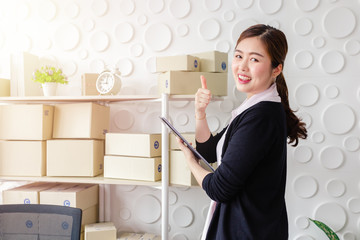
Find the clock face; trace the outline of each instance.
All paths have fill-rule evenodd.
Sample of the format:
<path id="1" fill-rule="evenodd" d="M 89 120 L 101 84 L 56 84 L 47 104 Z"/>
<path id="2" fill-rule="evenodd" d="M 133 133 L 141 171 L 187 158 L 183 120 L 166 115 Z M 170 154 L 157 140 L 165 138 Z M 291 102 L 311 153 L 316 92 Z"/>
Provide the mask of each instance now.
<path id="1" fill-rule="evenodd" d="M 106 94 L 110 92 L 114 86 L 115 79 L 114 78 L 113 74 L 109 72 L 104 72 L 100 74 L 96 82 L 96 86 L 97 90 L 100 94 Z"/>

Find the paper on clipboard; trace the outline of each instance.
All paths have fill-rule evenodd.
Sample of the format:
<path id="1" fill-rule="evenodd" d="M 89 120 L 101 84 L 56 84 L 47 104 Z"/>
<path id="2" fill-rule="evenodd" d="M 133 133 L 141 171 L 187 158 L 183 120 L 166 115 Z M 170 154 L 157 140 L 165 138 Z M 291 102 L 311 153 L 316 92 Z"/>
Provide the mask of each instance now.
<path id="1" fill-rule="evenodd" d="M 212 171 L 212 172 L 216 171 L 214 169 L 207 160 L 203 157 L 202 157 L 200 153 L 198 152 L 197 151 L 175 128 L 165 117 L 160 117 L 160 118 L 167 127 L 177 136 L 183 141 L 184 145 L 188 147 L 192 152 L 196 158 L 202 161 L 208 168 L 208 170 Z"/>

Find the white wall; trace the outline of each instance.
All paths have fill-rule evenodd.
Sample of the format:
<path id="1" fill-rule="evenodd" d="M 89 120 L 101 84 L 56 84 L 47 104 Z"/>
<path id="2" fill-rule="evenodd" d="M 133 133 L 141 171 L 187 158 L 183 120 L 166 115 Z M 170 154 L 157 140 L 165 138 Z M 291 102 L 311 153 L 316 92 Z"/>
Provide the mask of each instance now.
<path id="1" fill-rule="evenodd" d="M 9 77 L 8 54 L 15 50 L 22 50 L 55 59 L 69 77 L 70 84 L 60 88 L 57 95 L 80 95 L 80 75 L 86 72 L 100 72 L 106 65 L 121 67 L 123 87 L 120 94 L 157 94 L 156 77 L 154 73 L 155 57 L 213 50 L 228 52 L 230 62 L 235 41 L 242 30 L 255 23 L 266 23 L 279 28 L 287 35 L 290 49 L 285 65 L 285 73 L 288 83 L 291 105 L 308 124 L 309 139 L 301 142 L 297 148 L 288 147 L 288 183 L 287 192 L 290 232 L 290 239 L 320 239 L 320 235 L 306 218 L 311 217 L 326 222 L 339 233 L 341 239 L 351 240 L 360 238 L 359 115 L 360 90 L 359 86 L 360 46 L 359 16 L 360 0 L 237 0 L 91 0 L 13 0 L 0 0 L 0 77 Z M 160 190 L 156 188 L 112 185 L 104 187 L 107 204 L 104 219 L 114 221 L 119 230 L 143 231 L 160 233 L 161 215 Z M 209 201 L 200 188 L 170 188 L 170 239 L 199 239 Z M 160 132 L 160 125 L 156 117 L 160 114 L 160 103 L 127 103 L 113 106 L 111 128 L 112 132 Z M 220 131 L 228 121 L 230 111 L 241 103 L 244 95 L 236 93 L 231 74 L 229 74 L 229 96 L 222 102 L 213 102 L 208 113 L 211 130 Z M 173 102 L 171 106 L 171 117 L 176 126 L 183 131 L 194 131 L 193 102 Z"/>

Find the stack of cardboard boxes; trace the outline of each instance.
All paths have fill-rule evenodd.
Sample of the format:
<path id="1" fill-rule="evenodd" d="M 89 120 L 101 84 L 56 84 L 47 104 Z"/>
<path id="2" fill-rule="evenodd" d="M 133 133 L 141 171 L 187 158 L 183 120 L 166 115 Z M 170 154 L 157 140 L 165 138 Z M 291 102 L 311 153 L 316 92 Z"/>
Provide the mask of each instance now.
<path id="1" fill-rule="evenodd" d="M 47 141 L 47 176 L 96 176 L 103 173 L 104 140 L 109 128 L 110 111 L 109 107 L 100 105 L 93 103 L 74 103 L 70 104 L 59 104 L 55 105 L 53 135 L 53 139 Z"/>
<path id="2" fill-rule="evenodd" d="M 122 133 L 107 133 L 105 142 L 104 173 L 104 177 L 111 178 L 116 178 L 133 180 L 154 181 L 161 180 L 161 134 L 144 134 Z"/>
<path id="3" fill-rule="evenodd" d="M 159 74 L 158 79 L 159 93 L 166 93 L 174 95 L 193 95 L 196 93 L 197 89 L 201 87 L 200 76 L 203 75 L 207 80 L 207 86 L 211 91 L 212 95 L 219 96 L 227 96 L 227 89 L 228 55 L 229 54 L 217 51 L 212 51 L 208 52 L 205 52 L 188 55 L 157 57 L 156 62 L 156 70 Z"/>
<path id="4" fill-rule="evenodd" d="M 201 86 L 200 76 L 204 75 L 207 81 L 207 86 L 213 95 L 222 96 L 227 96 L 228 62 L 228 54 L 226 53 L 215 51 L 211 51 L 187 55 L 177 56 L 157 57 L 156 68 L 159 73 L 158 82 L 160 93 L 166 93 L 174 95 L 194 95 Z M 173 134 L 170 134 L 170 155 L 170 184 L 174 185 L 197 186 L 198 184 L 185 162 L 183 153 L 179 149 L 177 142 Z M 195 147 L 195 134 L 192 133 L 181 134 Z"/>
<path id="5" fill-rule="evenodd" d="M 98 219 L 99 190 L 98 185 L 94 184 L 58 183 L 36 182 L 3 191 L 3 204 L 45 204 L 81 208 L 82 210 L 82 237 L 83 235 L 85 224 L 97 223 Z"/>

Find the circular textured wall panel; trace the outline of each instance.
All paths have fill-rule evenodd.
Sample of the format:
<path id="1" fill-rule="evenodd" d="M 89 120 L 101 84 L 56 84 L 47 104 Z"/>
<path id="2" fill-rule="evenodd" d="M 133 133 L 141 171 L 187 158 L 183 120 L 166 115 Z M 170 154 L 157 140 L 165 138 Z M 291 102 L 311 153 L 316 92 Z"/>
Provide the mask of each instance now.
<path id="1" fill-rule="evenodd" d="M 296 20 L 294 24 L 294 31 L 299 35 L 304 36 L 310 34 L 313 28 L 313 24 L 311 20 L 307 18 L 301 18 L 297 20 Z"/>
<path id="2" fill-rule="evenodd" d="M 304 11 L 307 12 L 314 11 L 312 10 L 316 9 L 319 4 L 320 0 L 296 0 L 296 3 L 299 8 Z"/>
<path id="3" fill-rule="evenodd" d="M 134 33 L 134 29 L 130 23 L 124 22 L 122 23 L 120 23 L 115 27 L 114 34 L 117 40 L 121 43 L 126 43 L 133 39 Z"/>
<path id="4" fill-rule="evenodd" d="M 107 50 L 110 45 L 110 39 L 106 32 L 100 31 L 99 32 L 95 32 L 90 38 L 90 45 L 92 48 L 94 50 L 98 52 L 102 52 L 106 50 Z"/>
<path id="5" fill-rule="evenodd" d="M 191 7 L 189 0 L 171 0 L 171 1 L 169 4 L 169 11 L 172 16 L 180 19 L 185 17 L 190 13 Z"/>
<path id="6" fill-rule="evenodd" d="M 328 169 L 337 169 L 343 165 L 345 158 L 344 160 L 344 155 L 340 148 L 336 147 L 325 147 L 320 153 L 320 161 L 323 167 L 327 168 Z"/>
<path id="7" fill-rule="evenodd" d="M 45 20 L 46 21 L 52 21 L 56 16 L 57 12 L 57 8 L 53 1 L 49 0 L 42 0 L 38 5 L 38 12 L 39 16 Z"/>
<path id="8" fill-rule="evenodd" d="M 315 143 L 321 143 L 325 140 L 325 136 L 322 132 L 316 131 L 312 133 L 311 136 L 311 140 Z"/>
<path id="9" fill-rule="evenodd" d="M 232 32 L 232 36 L 233 42 L 235 45 L 240 35 L 244 30 L 253 25 L 257 24 L 257 21 L 253 19 L 244 19 L 246 20 L 242 20 L 233 25 Z"/>
<path id="10" fill-rule="evenodd" d="M 118 60 L 115 65 L 119 70 L 121 72 L 121 76 L 129 76 L 133 72 L 134 66 L 131 60 L 129 59 L 123 58 Z"/>
<path id="11" fill-rule="evenodd" d="M 312 41 L 312 43 L 314 47 L 319 49 L 320 48 L 324 47 L 326 42 L 326 41 L 323 37 L 319 36 L 317 37 L 315 37 Z"/>
<path id="12" fill-rule="evenodd" d="M 68 51 L 72 50 L 76 47 L 77 47 L 80 41 L 80 34 L 79 30 L 75 25 L 71 24 L 64 24 L 58 28 L 55 33 L 55 37 L 54 39 L 56 44 L 63 50 Z"/>
<path id="13" fill-rule="evenodd" d="M 351 151 L 349 152 L 354 152 L 358 150 L 360 147 L 360 141 L 358 137 L 354 136 L 349 136 L 344 139 L 343 144 L 346 150 Z"/>
<path id="14" fill-rule="evenodd" d="M 311 222 L 307 219 L 309 218 L 304 216 L 300 216 L 296 218 L 295 221 L 295 225 L 300 229 L 305 229 L 309 227 L 310 223 Z"/>
<path id="15" fill-rule="evenodd" d="M 145 30 L 145 34 L 144 38 L 145 42 L 150 49 L 154 51 L 162 51 L 169 47 L 170 44 L 172 40 L 172 33 L 170 29 L 167 25 L 160 23 L 156 24 L 154 24 L 148 27 L 146 31 Z"/>
<path id="16" fill-rule="evenodd" d="M 332 50 L 325 53 L 321 56 L 320 62 L 321 66 L 325 72 L 332 74 L 333 74 L 337 73 L 341 71 L 345 65 L 345 59 L 343 55 L 340 52 Z"/>
<path id="17" fill-rule="evenodd" d="M 222 0 L 203 0 L 205 8 L 210 11 L 213 12 L 218 11 L 222 4 Z"/>
<path id="18" fill-rule="evenodd" d="M 313 154 L 312 149 L 308 146 L 299 146 L 295 148 L 294 153 L 294 158 L 297 162 L 301 163 L 305 163 L 309 162 L 312 158 Z"/>
<path id="19" fill-rule="evenodd" d="M 255 0 L 238 0 L 234 2 L 236 2 L 237 3 L 238 7 L 239 7 L 243 9 L 247 9 L 251 7 L 253 5 L 254 1 Z"/>
<path id="20" fill-rule="evenodd" d="M 354 112 L 350 107 L 345 104 L 341 103 L 337 103 L 327 107 L 324 111 L 322 115 L 322 121 L 325 128 L 330 132 L 334 134 L 344 134 L 351 130 L 353 127 L 355 123 L 355 119 L 356 119 Z"/>
<path id="21" fill-rule="evenodd" d="M 137 199 L 135 205 L 134 212 L 136 216 L 141 222 L 149 224 L 154 223 L 160 219 L 161 213 L 161 204 L 159 200 L 155 197 L 151 195 L 143 195 Z"/>
<path id="22" fill-rule="evenodd" d="M 157 14 L 163 11 L 165 4 L 164 6 L 164 1 L 162 0 L 148 0 L 148 8 L 152 13 Z"/>
<path id="23" fill-rule="evenodd" d="M 180 24 L 176 29 L 177 35 L 181 37 L 183 37 L 187 36 L 190 30 L 189 31 L 189 26 L 186 24 Z"/>
<path id="24" fill-rule="evenodd" d="M 347 54 L 348 54 L 352 56 L 354 56 L 360 53 L 360 43 L 359 41 L 354 39 L 351 39 L 349 40 L 345 43 L 344 48 Z"/>
<path id="25" fill-rule="evenodd" d="M 347 216 L 345 211 L 341 206 L 336 203 L 332 202 L 327 202 L 329 203 L 324 203 L 319 206 L 315 210 L 314 218 L 325 223 L 336 232 L 340 231 L 345 225 L 347 221 Z"/>
<path id="26" fill-rule="evenodd" d="M 78 4 L 74 3 L 68 3 L 68 4 L 65 9 L 65 12 L 67 16 L 74 19 L 79 15 L 80 11 L 80 6 L 79 8 Z"/>
<path id="27" fill-rule="evenodd" d="M 306 69 L 310 67 L 312 65 L 313 61 L 313 55 L 308 51 L 301 51 L 297 53 L 296 52 L 294 59 L 295 64 L 298 68 L 302 69 Z"/>
<path id="28" fill-rule="evenodd" d="M 230 22 L 234 20 L 235 16 L 235 15 L 234 11 L 230 10 L 225 12 L 224 11 L 223 18 L 224 20 L 228 22 Z"/>
<path id="29" fill-rule="evenodd" d="M 356 214 L 359 213 L 360 213 L 360 198 L 356 197 L 349 199 L 349 200 L 347 204 L 350 211 Z"/>
<path id="30" fill-rule="evenodd" d="M 308 83 L 306 83 L 299 85 L 295 90 L 295 99 L 297 100 L 298 104 L 303 106 L 308 107 L 313 105 L 318 101 L 319 97 L 319 92 L 316 86 L 312 84 Z"/>
<path id="31" fill-rule="evenodd" d="M 199 32 L 202 38 L 206 40 L 212 40 L 218 37 L 220 33 L 221 29 L 219 22 L 215 19 L 209 19 L 202 21 L 199 26 Z"/>
<path id="32" fill-rule="evenodd" d="M 192 211 L 189 207 L 185 206 L 179 206 L 179 207 L 175 209 L 172 215 L 174 221 L 176 225 L 180 227 L 185 228 L 189 226 L 193 223 L 194 219 L 194 215 Z"/>
<path id="33" fill-rule="evenodd" d="M 296 178 L 293 183 L 293 188 L 296 195 L 301 198 L 310 198 L 314 196 L 317 193 L 318 189 L 318 185 L 317 181 L 314 177 L 307 175 L 303 175 Z"/>
<path id="34" fill-rule="evenodd" d="M 113 120 L 116 127 L 121 130 L 126 130 L 130 129 L 133 125 L 135 121 L 135 119 L 134 115 L 130 112 L 126 110 L 120 110 L 114 115 Z"/>
<path id="35" fill-rule="evenodd" d="M 120 9 L 121 13 L 127 16 L 132 15 L 135 10 L 135 4 L 133 0 L 121 0 L 120 3 Z"/>
<path id="36" fill-rule="evenodd" d="M 107 13 L 108 9 L 108 2 L 105 0 L 93 0 L 91 8 L 93 12 L 94 15 L 100 17 L 104 16 Z"/>
<path id="37" fill-rule="evenodd" d="M 339 197 L 343 196 L 343 195 L 346 191 L 346 186 L 344 182 L 342 180 L 338 179 L 331 179 L 326 185 L 326 190 L 329 195 L 336 198 Z"/>
<path id="38" fill-rule="evenodd" d="M 274 14 L 278 12 L 281 8 L 283 4 L 282 0 L 271 0 L 273 1 L 265 0 L 259 0 L 259 7 L 264 13 L 269 14 Z"/>
<path id="39" fill-rule="evenodd" d="M 326 97 L 328 97 L 330 99 L 335 99 L 339 94 L 339 90 L 337 86 L 332 85 L 330 86 L 325 87 L 325 91 L 324 89 L 325 93 L 324 91 Z"/>
<path id="40" fill-rule="evenodd" d="M 338 7 L 331 9 L 327 14 L 326 12 L 323 22 L 323 26 L 325 30 L 331 37 L 338 38 L 343 38 L 349 36 L 354 30 L 356 26 L 356 18 L 353 12 L 349 9 L 345 7 Z"/>

